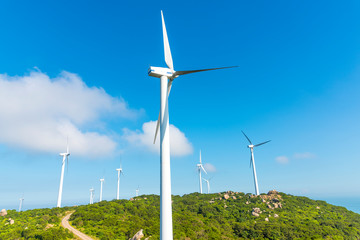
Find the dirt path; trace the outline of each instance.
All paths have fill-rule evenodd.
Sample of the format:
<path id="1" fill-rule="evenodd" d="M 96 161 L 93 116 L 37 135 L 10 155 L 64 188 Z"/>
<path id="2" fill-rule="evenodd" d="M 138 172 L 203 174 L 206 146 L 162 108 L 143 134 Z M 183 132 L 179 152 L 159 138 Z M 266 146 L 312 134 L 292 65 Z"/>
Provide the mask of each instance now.
<path id="1" fill-rule="evenodd" d="M 62 218 L 61 224 L 64 228 L 69 229 L 72 233 L 78 237 L 83 240 L 94 240 L 94 239 L 90 237 L 79 231 L 70 225 L 68 221 L 72 213 L 67 214 L 63 219 Z"/>

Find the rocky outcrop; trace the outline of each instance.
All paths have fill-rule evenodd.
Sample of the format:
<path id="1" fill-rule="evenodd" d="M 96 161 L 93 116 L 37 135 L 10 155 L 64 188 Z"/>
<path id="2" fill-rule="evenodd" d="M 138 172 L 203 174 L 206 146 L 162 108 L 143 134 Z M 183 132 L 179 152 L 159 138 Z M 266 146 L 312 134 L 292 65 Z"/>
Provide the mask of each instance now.
<path id="1" fill-rule="evenodd" d="M 140 231 L 139 231 L 131 238 L 128 240 L 140 240 L 143 236 L 144 238 L 143 230 L 142 228 Z"/>
<path id="2" fill-rule="evenodd" d="M 0 212 L 0 216 L 6 216 L 7 214 L 7 213 L 6 209 L 2 209 Z"/>
<path id="3" fill-rule="evenodd" d="M 260 208 L 253 208 L 252 213 L 252 215 L 258 217 L 262 212 Z"/>
<path id="4" fill-rule="evenodd" d="M 15 221 L 11 218 L 8 219 L 10 225 L 14 224 Z"/>
<path id="5" fill-rule="evenodd" d="M 224 194 L 224 198 L 225 200 L 229 199 L 229 195 L 228 194 Z"/>

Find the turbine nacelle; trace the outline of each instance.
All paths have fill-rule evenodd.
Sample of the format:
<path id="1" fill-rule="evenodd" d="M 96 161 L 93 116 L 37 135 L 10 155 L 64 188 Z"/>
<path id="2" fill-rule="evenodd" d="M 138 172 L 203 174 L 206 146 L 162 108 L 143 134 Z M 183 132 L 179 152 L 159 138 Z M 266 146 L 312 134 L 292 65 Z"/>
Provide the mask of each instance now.
<path id="1" fill-rule="evenodd" d="M 70 155 L 70 153 L 62 153 L 58 154 L 61 156 L 65 156 L 66 157 Z"/>
<path id="2" fill-rule="evenodd" d="M 151 66 L 148 71 L 148 75 L 154 77 L 161 78 L 159 77 L 165 76 L 169 78 L 173 78 L 175 71 L 170 69 L 170 68 L 157 67 L 153 67 Z"/>
<path id="3" fill-rule="evenodd" d="M 254 145 L 248 145 L 247 147 L 251 149 L 255 147 Z"/>

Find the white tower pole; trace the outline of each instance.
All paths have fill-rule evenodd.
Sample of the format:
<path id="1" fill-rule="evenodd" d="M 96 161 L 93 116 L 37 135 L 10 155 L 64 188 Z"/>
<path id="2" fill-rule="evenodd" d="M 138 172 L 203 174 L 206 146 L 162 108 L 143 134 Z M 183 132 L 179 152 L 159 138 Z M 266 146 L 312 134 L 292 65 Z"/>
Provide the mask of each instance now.
<path id="1" fill-rule="evenodd" d="M 57 207 L 59 207 L 60 209 L 61 205 L 62 198 L 63 182 L 64 175 L 65 163 L 66 155 L 65 154 L 63 155 L 62 166 L 61 174 L 60 183 L 58 196 Z"/>
<path id="2" fill-rule="evenodd" d="M 100 193 L 100 200 L 99 200 L 101 203 L 102 199 L 102 195 L 103 187 L 103 183 L 104 179 L 100 179 L 101 184 Z"/>
<path id="3" fill-rule="evenodd" d="M 199 182 L 200 192 L 202 195 L 202 183 L 201 168 L 201 163 L 202 165 L 201 158 L 201 149 L 200 152 L 200 164 L 198 165 L 199 167 Z"/>
<path id="4" fill-rule="evenodd" d="M 117 184 L 117 200 L 119 200 L 119 194 L 120 180 L 120 175 L 121 171 L 120 173 L 121 170 L 119 169 L 115 169 L 118 171 Z"/>
<path id="5" fill-rule="evenodd" d="M 168 78 L 165 76 L 161 76 L 160 81 L 160 134 L 160 164 L 161 168 L 160 170 L 161 174 L 160 179 L 161 179 L 160 188 L 160 240 L 173 240 L 172 212 L 171 191 L 171 183 L 170 160 L 170 145 L 169 124 L 168 101 Z"/>
<path id="6" fill-rule="evenodd" d="M 253 168 L 254 179 L 255 191 L 256 195 L 259 195 L 259 192 L 257 179 L 256 170 L 254 157 L 253 148 L 249 148 L 251 149 L 252 162 Z"/>

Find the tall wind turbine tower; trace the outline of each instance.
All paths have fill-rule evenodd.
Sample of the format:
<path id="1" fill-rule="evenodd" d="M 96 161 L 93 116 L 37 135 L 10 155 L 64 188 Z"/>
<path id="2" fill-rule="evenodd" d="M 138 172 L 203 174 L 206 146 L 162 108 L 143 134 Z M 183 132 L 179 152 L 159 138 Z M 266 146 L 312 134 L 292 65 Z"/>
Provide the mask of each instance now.
<path id="1" fill-rule="evenodd" d="M 67 151 L 64 153 L 60 153 L 60 156 L 62 156 L 62 165 L 61 174 L 59 190 L 58 196 L 57 207 L 61 207 L 62 196 L 63 184 L 64 175 L 65 163 L 65 159 L 68 163 L 68 157 L 70 154 L 69 149 L 69 145 L 67 141 Z"/>
<path id="2" fill-rule="evenodd" d="M 246 146 L 250 149 L 250 168 L 252 164 L 253 170 L 254 179 L 255 191 L 256 195 L 259 195 L 259 191 L 257 179 L 255 163 L 254 157 L 254 153 L 253 148 L 267 143 L 271 141 L 272 140 L 269 140 L 265 142 L 254 145 L 245 133 L 242 130 L 242 132 L 248 141 L 249 141 L 250 145 Z"/>
<path id="3" fill-rule="evenodd" d="M 168 102 L 168 98 L 171 88 L 173 80 L 182 75 L 199 72 L 219 69 L 228 68 L 230 67 L 206 69 L 186 71 L 174 71 L 173 62 L 163 15 L 161 10 L 163 37 L 165 60 L 167 68 L 159 67 L 150 67 L 148 70 L 148 75 L 153 77 L 160 78 L 160 112 L 157 123 L 154 140 L 154 144 L 160 126 L 160 172 L 161 176 L 160 189 L 160 240 L 172 240 L 173 238 L 172 213 L 171 198 L 171 187 L 170 164 L 170 142 L 169 125 Z"/>
<path id="4" fill-rule="evenodd" d="M 138 188 L 136 190 L 136 197 L 140 196 L 139 195 L 139 185 Z"/>
<path id="5" fill-rule="evenodd" d="M 206 175 L 207 173 L 202 164 L 201 151 L 200 149 L 200 163 L 198 164 L 197 165 L 199 176 L 199 182 L 200 192 L 202 195 L 202 178 L 201 173 L 203 170 Z"/>
<path id="6" fill-rule="evenodd" d="M 117 200 L 119 200 L 119 196 L 120 180 L 120 176 L 123 175 L 123 170 L 121 166 L 121 165 L 120 163 L 120 168 L 117 168 L 116 171 L 118 172 L 117 179 Z"/>
<path id="7" fill-rule="evenodd" d="M 101 184 L 100 191 L 100 201 L 99 199 L 100 203 L 102 200 L 103 186 L 104 181 L 105 181 L 103 177 L 102 179 L 100 179 Z"/>
<path id="8" fill-rule="evenodd" d="M 93 204 L 94 196 L 94 190 L 93 186 L 90 190 L 90 204 Z"/>
<path id="9" fill-rule="evenodd" d="M 18 200 L 20 200 L 19 208 L 19 212 L 21 212 L 23 203 L 24 197 L 22 197 Z"/>

